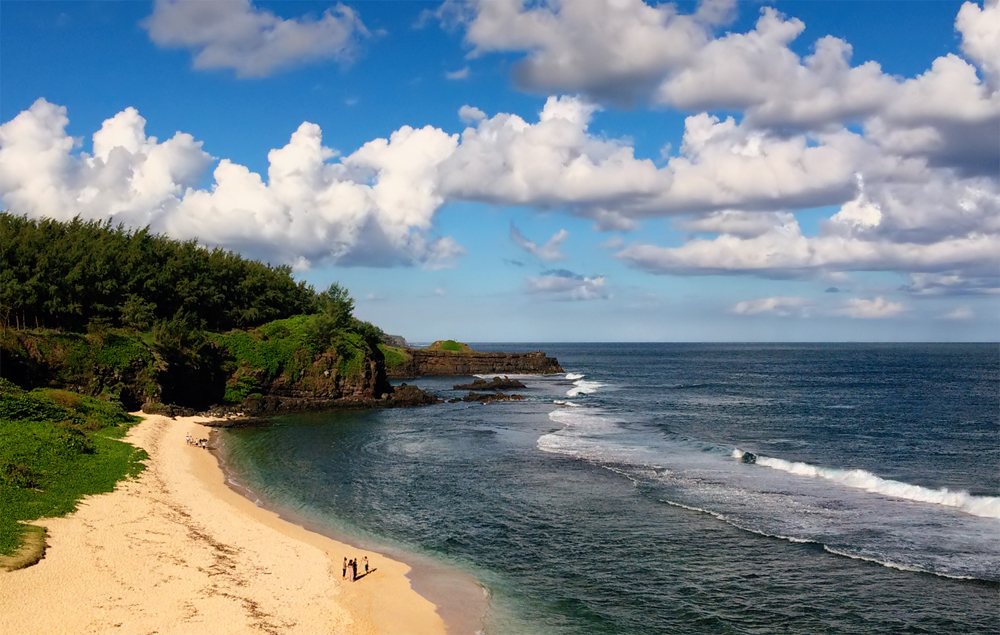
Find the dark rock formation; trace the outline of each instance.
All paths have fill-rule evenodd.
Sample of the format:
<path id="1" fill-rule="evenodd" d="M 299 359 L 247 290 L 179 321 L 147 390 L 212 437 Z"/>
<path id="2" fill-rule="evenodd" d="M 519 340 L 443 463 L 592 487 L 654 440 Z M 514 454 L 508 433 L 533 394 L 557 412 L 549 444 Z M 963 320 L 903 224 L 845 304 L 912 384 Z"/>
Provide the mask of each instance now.
<path id="1" fill-rule="evenodd" d="M 522 389 L 527 387 L 523 383 L 516 379 L 512 380 L 505 376 L 501 379 L 500 377 L 495 377 L 489 382 L 480 378 L 475 379 L 471 384 L 461 384 L 453 386 L 454 390 L 486 391 L 484 390 L 499 391 L 509 389 Z"/>
<path id="2" fill-rule="evenodd" d="M 387 405 L 391 407 L 407 407 L 418 406 L 442 403 L 441 399 L 415 386 L 408 385 L 404 383 L 395 387 L 393 392 L 388 399 Z"/>
<path id="3" fill-rule="evenodd" d="M 386 334 L 381 335 L 381 342 L 387 346 L 398 347 L 403 348 L 408 346 L 407 342 L 402 336 Z"/>
<path id="4" fill-rule="evenodd" d="M 520 353 L 472 352 L 455 352 L 408 348 L 404 350 L 411 358 L 387 371 L 387 378 L 392 379 L 411 379 L 419 377 L 428 377 L 467 376 L 481 374 L 551 374 L 564 372 L 557 359 L 548 357 L 542 352 Z"/>
<path id="5" fill-rule="evenodd" d="M 506 401 L 519 401 L 524 400 L 523 396 L 517 394 L 491 393 L 482 393 L 470 392 L 464 397 L 456 397 L 449 400 L 449 403 L 466 402 L 473 402 L 488 403 Z"/>
<path id="6" fill-rule="evenodd" d="M 742 463 L 747 464 L 755 464 L 757 460 L 757 456 L 750 452 L 744 452 L 741 458 Z"/>

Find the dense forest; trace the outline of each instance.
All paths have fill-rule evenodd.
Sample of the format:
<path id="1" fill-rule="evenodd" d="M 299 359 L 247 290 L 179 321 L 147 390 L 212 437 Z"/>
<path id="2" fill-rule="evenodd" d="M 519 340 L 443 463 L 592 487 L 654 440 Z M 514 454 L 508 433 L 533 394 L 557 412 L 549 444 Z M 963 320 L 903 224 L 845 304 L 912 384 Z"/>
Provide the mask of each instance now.
<path id="1" fill-rule="evenodd" d="M 251 327 L 298 314 L 320 312 L 314 289 L 292 278 L 290 266 L 269 266 L 222 249 L 207 249 L 193 240 L 183 242 L 150 233 L 148 228 L 136 231 L 107 222 L 36 220 L 3 212 L 0 216 L 0 325 L 18 328 L 55 328 L 82 333 L 94 321 L 108 326 L 147 330 L 158 322 L 177 320 L 192 328 L 216 331 Z"/>
<path id="2" fill-rule="evenodd" d="M 382 330 L 353 316 L 354 303 L 346 289 L 335 283 L 321 293 L 293 279 L 289 266 L 272 267 L 221 249 L 208 249 L 193 241 L 178 241 L 143 230 L 135 231 L 108 222 L 35 220 L 0 212 L 0 351 L 3 355 L 2 376 L 28 389 L 37 386 L 60 387 L 124 403 L 131 409 L 162 402 L 204 409 L 214 404 L 239 404 L 247 398 L 273 393 L 322 395 L 331 398 L 353 394 L 362 401 L 386 390 L 383 371 L 367 371 L 369 363 L 382 364 Z"/>

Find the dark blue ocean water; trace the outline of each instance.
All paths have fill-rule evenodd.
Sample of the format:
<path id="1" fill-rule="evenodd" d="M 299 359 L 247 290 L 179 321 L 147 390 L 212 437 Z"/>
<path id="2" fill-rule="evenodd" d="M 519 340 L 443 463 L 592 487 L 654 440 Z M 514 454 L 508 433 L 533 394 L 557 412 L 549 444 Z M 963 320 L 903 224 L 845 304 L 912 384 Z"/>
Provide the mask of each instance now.
<path id="1" fill-rule="evenodd" d="M 481 345 L 477 350 L 542 350 L 559 358 L 567 375 L 524 378 L 526 402 L 442 405 L 416 409 L 316 414 L 279 418 L 272 427 L 229 431 L 222 436 L 232 468 L 261 499 L 337 531 L 440 560 L 472 573 L 490 592 L 486 633 L 1000 633 L 1000 349 L 999 345 L 838 344 L 798 345 L 692 344 Z M 419 380 L 414 383 L 449 398 L 457 378 Z M 742 451 L 757 454 L 756 465 L 739 461 Z"/>

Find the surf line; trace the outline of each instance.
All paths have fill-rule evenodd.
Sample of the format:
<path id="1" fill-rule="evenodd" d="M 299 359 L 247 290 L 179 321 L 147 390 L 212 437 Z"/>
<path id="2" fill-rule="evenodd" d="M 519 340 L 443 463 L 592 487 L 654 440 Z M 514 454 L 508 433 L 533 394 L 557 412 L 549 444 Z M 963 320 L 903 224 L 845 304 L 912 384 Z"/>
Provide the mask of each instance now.
<path id="1" fill-rule="evenodd" d="M 901 571 L 932 575 L 938 577 L 957 580 L 970 580 L 988 582 L 992 583 L 997 581 L 991 579 L 940 572 L 919 567 L 852 554 L 835 548 L 816 540 L 773 534 L 749 528 L 738 523 L 723 514 L 661 498 L 659 502 L 693 512 L 705 514 L 717 519 L 737 529 L 768 538 L 780 540 L 791 543 L 817 547 L 830 554 L 881 566 Z"/>
<path id="2" fill-rule="evenodd" d="M 933 504 L 954 508 L 971 515 L 986 518 L 1000 519 L 1000 497 L 980 496 L 972 495 L 965 491 L 951 491 L 946 488 L 934 489 L 879 477 L 872 473 L 859 469 L 846 470 L 834 468 L 824 468 L 801 462 L 794 462 L 755 454 L 754 462 L 758 465 L 800 476 L 822 479 L 852 488 L 910 501 Z M 732 457 L 742 461 L 748 454 L 736 448 L 732 453 Z"/>

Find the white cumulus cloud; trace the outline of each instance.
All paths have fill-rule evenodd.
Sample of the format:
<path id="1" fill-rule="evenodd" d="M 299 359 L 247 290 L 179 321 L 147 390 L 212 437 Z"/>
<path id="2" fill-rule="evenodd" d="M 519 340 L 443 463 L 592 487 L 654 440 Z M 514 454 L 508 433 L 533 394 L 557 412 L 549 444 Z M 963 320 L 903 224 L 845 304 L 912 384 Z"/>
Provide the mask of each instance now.
<path id="1" fill-rule="evenodd" d="M 472 3 L 472 11 L 444 11 L 452 18 L 464 23 L 466 41 L 473 47 L 472 56 L 499 51 L 527 52 L 514 68 L 515 82 L 525 88 L 544 92 L 559 91 L 582 92 L 612 101 L 633 101 L 652 91 L 665 72 L 685 64 L 693 52 L 706 45 L 712 27 L 729 19 L 734 2 L 730 0 L 711 0 L 704 2 L 694 14 L 682 15 L 673 4 L 650 5 L 640 0 L 578 0 L 571 2 L 546 2 L 528 5 L 522 0 L 481 0 Z"/>
<path id="2" fill-rule="evenodd" d="M 233 69 L 239 77 L 263 77 L 285 69 L 320 60 L 350 61 L 359 41 L 370 34 L 354 10 L 340 3 L 324 12 L 320 18 L 309 16 L 286 19 L 256 7 L 248 0 L 156 0 L 152 14 L 142 24 L 153 42 L 162 47 L 189 49 L 193 54 L 193 64 L 196 69 Z"/>
<path id="3" fill-rule="evenodd" d="M 454 151 L 459 138 L 431 127 L 416 129 L 403 126 L 387 139 L 376 139 L 337 161 L 334 151 L 322 145 L 322 132 L 316 124 L 302 123 L 285 146 L 270 151 L 267 179 L 230 159 L 220 160 L 210 190 L 196 187 L 212 159 L 191 136 L 180 132 L 163 142 L 144 134 L 145 120 L 131 107 L 107 120 L 93 138 L 93 154 L 73 152 L 75 142 L 64 132 L 68 121 L 65 108 L 41 100 L 0 127 L 0 199 L 7 210 L 35 217 L 115 219 L 133 227 L 149 226 L 179 239 L 195 238 L 275 262 L 292 264 L 301 269 L 315 262 L 382 266 L 420 264 L 431 269 L 447 266 L 465 250 L 450 237 L 432 238 L 432 218 L 444 199 L 436 189 L 436 169 Z"/>

